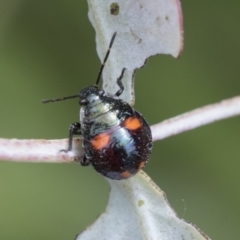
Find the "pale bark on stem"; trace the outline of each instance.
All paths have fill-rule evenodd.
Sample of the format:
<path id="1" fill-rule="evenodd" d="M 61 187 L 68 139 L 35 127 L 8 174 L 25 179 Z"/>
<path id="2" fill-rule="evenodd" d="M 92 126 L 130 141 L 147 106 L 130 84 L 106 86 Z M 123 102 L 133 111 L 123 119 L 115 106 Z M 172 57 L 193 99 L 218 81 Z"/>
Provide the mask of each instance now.
<path id="1" fill-rule="evenodd" d="M 51 162 L 60 163 L 80 161 L 83 151 L 80 137 L 76 138 L 73 143 L 73 151 L 66 153 L 59 151 L 62 149 L 67 149 L 68 139 L 54 140 L 42 140 L 37 139 L 31 140 L 7 139 L 0 139 L 0 159 L 8 161 L 23 162 Z M 240 96 L 224 100 L 218 103 L 212 104 L 206 106 L 186 113 L 151 126 L 152 133 L 154 141 L 159 140 L 191 130 L 195 128 L 221 120 L 235 116 L 240 115 Z"/>
<path id="2" fill-rule="evenodd" d="M 221 120 L 235 116 L 240 115 L 240 95 L 229 99 L 223 100 L 217 103 L 208 105 L 180 115 L 169 119 L 159 123 L 152 126 L 151 127 L 152 132 L 154 141 L 164 139 L 168 137 L 176 135 L 211 123 Z"/>

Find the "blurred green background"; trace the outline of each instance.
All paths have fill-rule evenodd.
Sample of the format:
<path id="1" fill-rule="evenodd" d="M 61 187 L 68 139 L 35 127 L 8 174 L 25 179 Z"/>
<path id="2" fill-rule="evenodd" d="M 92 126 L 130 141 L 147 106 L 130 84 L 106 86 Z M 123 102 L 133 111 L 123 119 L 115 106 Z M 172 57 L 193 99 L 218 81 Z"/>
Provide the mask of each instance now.
<path id="1" fill-rule="evenodd" d="M 79 109 L 78 100 L 71 100 L 56 104 L 42 105 L 40 99 L 76 94 L 83 87 L 93 83 L 97 75 L 100 63 L 95 50 L 95 34 L 87 16 L 88 9 L 86 1 L 60 1 L 0 0 L 0 137 L 26 139 L 34 138 L 59 139 L 67 137 L 69 124 L 78 120 Z M 152 124 L 202 106 L 235 96 L 240 94 L 240 2 L 232 0 L 226 2 L 222 0 L 216 2 L 204 0 L 205 1 L 181 1 L 184 15 L 185 44 L 182 56 L 177 60 L 169 56 L 156 56 L 150 59 L 145 67 L 137 72 L 135 80 L 136 100 L 135 108 L 142 113 L 147 119 Z M 240 233 L 240 162 L 240 118 L 238 117 L 216 123 L 155 143 L 151 159 L 145 170 L 150 176 L 166 193 L 171 204 L 180 217 L 195 224 L 213 239 L 240 239 Z M 26 240 L 55 239 L 62 240 L 71 239 L 96 219 L 106 206 L 109 188 L 107 182 L 91 168 L 82 168 L 76 164 L 43 164 L 9 163 L 0 161 L 0 239 L 22 239 Z"/>

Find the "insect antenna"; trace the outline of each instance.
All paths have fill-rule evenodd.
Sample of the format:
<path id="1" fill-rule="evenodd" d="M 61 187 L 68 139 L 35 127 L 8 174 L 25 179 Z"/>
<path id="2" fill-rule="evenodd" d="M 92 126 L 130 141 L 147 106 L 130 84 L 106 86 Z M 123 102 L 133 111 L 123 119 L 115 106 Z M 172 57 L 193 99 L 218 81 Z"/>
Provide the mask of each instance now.
<path id="1" fill-rule="evenodd" d="M 96 82 L 96 84 L 94 85 L 98 86 L 102 73 L 103 70 L 106 62 L 110 53 L 111 49 L 112 46 L 116 36 L 117 32 L 114 32 L 114 33 L 111 39 L 108 50 L 102 63 L 100 69 Z"/>
<path id="2" fill-rule="evenodd" d="M 102 63 L 100 69 L 96 82 L 96 84 L 94 85 L 98 86 L 103 70 L 106 62 L 109 56 L 111 49 L 112 46 L 116 36 L 117 32 L 114 32 L 113 36 L 112 37 L 109 45 L 108 50 Z M 53 99 L 42 100 L 41 102 L 45 104 L 45 103 L 49 103 L 71 99 L 79 97 L 79 95 L 72 95 L 74 96 L 69 96 Z"/>
<path id="3" fill-rule="evenodd" d="M 61 101 L 69 99 L 71 99 L 79 97 L 79 95 L 71 95 L 73 96 L 68 96 L 54 99 L 42 100 L 41 102 L 45 104 L 45 103 L 49 103 L 54 102 Z"/>

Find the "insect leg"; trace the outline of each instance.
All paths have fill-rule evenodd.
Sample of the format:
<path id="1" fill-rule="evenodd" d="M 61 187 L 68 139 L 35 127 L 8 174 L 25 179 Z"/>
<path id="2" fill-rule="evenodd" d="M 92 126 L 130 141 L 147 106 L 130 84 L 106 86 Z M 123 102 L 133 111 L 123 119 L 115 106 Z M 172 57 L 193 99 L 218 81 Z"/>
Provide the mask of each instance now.
<path id="1" fill-rule="evenodd" d="M 87 159 L 85 155 L 84 155 L 82 159 L 80 161 L 81 166 L 89 166 L 90 164 L 89 160 Z"/>
<path id="2" fill-rule="evenodd" d="M 123 68 L 121 74 L 117 79 L 117 85 L 121 88 L 115 93 L 115 97 L 116 95 L 117 97 L 121 95 L 124 89 L 124 87 L 121 80 L 122 80 L 124 73 L 126 69 L 127 68 Z"/>
<path id="3" fill-rule="evenodd" d="M 73 135 L 81 135 L 81 126 L 79 122 L 75 122 L 71 124 L 69 128 L 69 136 L 68 140 L 69 138 L 68 149 L 66 150 L 62 149 L 61 152 L 67 152 L 72 150 Z"/>

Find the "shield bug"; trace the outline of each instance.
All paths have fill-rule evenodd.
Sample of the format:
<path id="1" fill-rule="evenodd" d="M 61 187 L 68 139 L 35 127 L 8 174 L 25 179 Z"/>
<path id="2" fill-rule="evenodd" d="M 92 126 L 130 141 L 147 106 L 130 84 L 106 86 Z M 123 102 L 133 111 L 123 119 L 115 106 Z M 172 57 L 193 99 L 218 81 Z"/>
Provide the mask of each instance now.
<path id="1" fill-rule="evenodd" d="M 109 47 L 102 64 L 95 85 L 87 87 L 81 90 L 80 94 L 61 98 L 41 101 L 44 103 L 54 102 L 79 97 L 79 104 L 81 105 L 80 114 L 80 122 L 76 122 L 70 125 L 69 132 L 69 142 L 67 150 L 60 150 L 67 152 L 72 150 L 73 135 L 81 135 L 84 152 L 83 157 L 80 162 L 82 166 L 92 165 L 96 171 L 109 178 L 117 180 L 126 179 L 132 176 L 144 167 L 150 156 L 152 149 L 152 137 L 149 125 L 141 114 L 134 110 L 130 105 L 119 98 L 124 90 L 122 79 L 126 68 L 123 68 L 120 75 L 117 79 L 116 83 L 120 88 L 114 95 L 105 93 L 103 89 L 99 89 L 98 85 L 106 62 L 110 53 L 116 35 L 115 31 L 110 42 Z"/>

